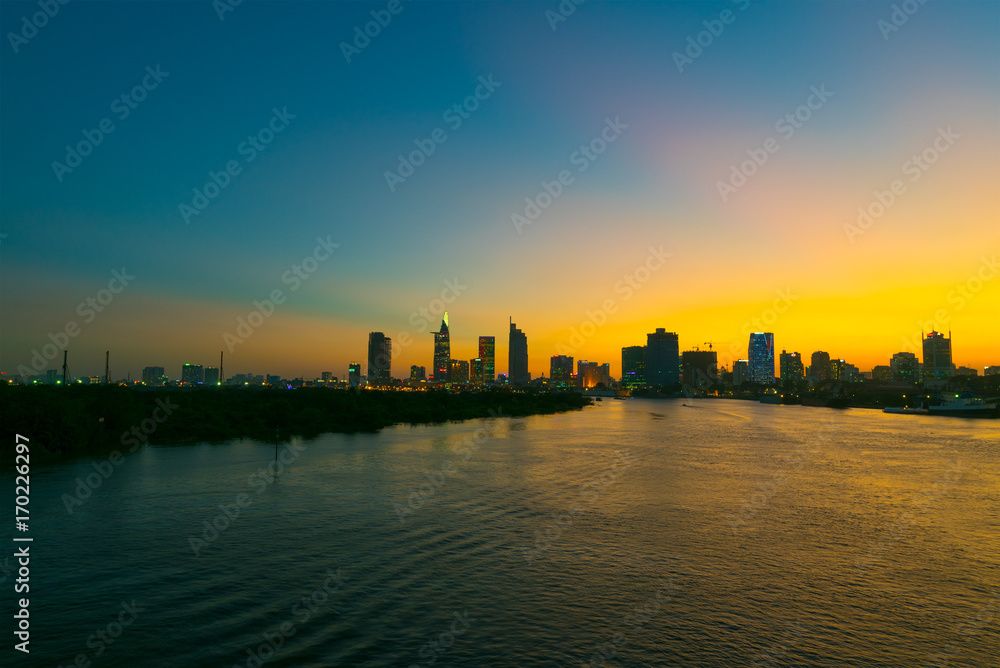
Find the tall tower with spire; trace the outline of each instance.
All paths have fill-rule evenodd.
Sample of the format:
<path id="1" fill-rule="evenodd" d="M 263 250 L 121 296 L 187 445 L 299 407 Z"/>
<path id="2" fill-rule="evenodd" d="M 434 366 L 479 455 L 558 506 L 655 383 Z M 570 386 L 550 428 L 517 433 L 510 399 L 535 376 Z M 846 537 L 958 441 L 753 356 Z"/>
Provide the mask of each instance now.
<path id="1" fill-rule="evenodd" d="M 438 381 L 449 381 L 450 356 L 450 338 L 448 322 L 448 315 L 447 310 L 444 314 L 439 332 L 434 332 L 433 380 Z"/>

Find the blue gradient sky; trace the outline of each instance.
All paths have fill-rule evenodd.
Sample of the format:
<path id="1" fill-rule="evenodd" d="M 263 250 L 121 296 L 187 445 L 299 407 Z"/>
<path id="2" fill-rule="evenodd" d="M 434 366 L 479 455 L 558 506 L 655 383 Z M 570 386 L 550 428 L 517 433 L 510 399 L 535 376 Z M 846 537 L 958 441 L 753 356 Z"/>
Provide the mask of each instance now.
<path id="1" fill-rule="evenodd" d="M 284 289 L 289 300 L 228 355 L 226 373 L 345 374 L 348 361 L 364 359 L 369 330 L 411 334 L 417 342 L 396 352 L 392 374 L 406 376 L 410 364 L 431 365 L 431 337 L 409 320 L 453 279 L 468 287 L 450 306 L 454 357 L 473 358 L 477 335 L 497 335 L 497 373 L 506 371 L 508 316 L 528 334 L 530 370 L 540 376 L 560 343 L 572 347 L 575 358 L 608 361 L 619 374 L 621 346 L 639 344 L 655 326 L 679 332 L 682 350 L 709 341 L 746 348 L 742 324 L 764 312 L 780 289 L 792 289 L 796 302 L 772 325 L 778 350 L 826 350 L 865 369 L 882 363 L 941 309 L 954 332 L 956 364 L 1000 364 L 1000 280 L 987 280 L 959 307 L 951 291 L 971 279 L 1000 242 L 1000 5 L 994 2 L 928 2 L 885 40 L 876 23 L 890 18 L 892 2 L 752 2 L 585 3 L 553 32 L 545 15 L 558 2 L 411 2 L 348 64 L 339 45 L 387 3 L 245 2 L 220 20 L 211 2 L 103 3 L 80 0 L 66 5 L 15 54 L 7 38 L 1 47 L 0 179 L 0 369 L 12 374 L 71 320 L 83 330 L 69 345 L 73 374 L 98 374 L 110 348 L 115 376 L 162 364 L 174 378 L 183 362 L 215 364 L 226 332 L 274 289 Z M 865 234 L 849 240 L 843 228 L 901 173 L 901 165 L 950 125 L 961 137 Z M 824 84 L 834 95 L 725 203 L 716 183 L 776 131 L 773 125 Z M 562 169 L 574 169 L 575 181 L 533 224 L 517 234 L 510 217 Z M 185 223 L 177 207 L 230 159 L 244 168 L 203 213 Z M 60 184 L 51 164 L 107 116 L 117 128 Z M 383 174 L 439 126 L 449 136 L 411 177 L 390 192 Z M 137 279 L 88 325 L 76 314 L 76 305 L 107 285 L 112 270 L 126 267 Z M 569 156 L 617 116 L 630 127 L 584 173 L 576 173 Z M 236 146 L 266 125 L 275 106 L 297 116 L 252 163 L 244 163 Z M 727 8 L 736 19 L 680 73 L 671 55 Z M 342 246 L 294 293 L 280 277 L 327 236 Z M 443 111 L 474 92 L 478 77 L 491 75 L 502 85 L 455 131 L 442 120 Z M 109 105 L 158 64 L 170 75 L 123 121 Z M 614 286 L 661 244 L 671 260 L 627 300 Z M 617 310 L 579 347 L 569 344 L 573 332 L 610 297 Z M 1 32 L 17 31 L 36 3 L 0 4 Z"/>

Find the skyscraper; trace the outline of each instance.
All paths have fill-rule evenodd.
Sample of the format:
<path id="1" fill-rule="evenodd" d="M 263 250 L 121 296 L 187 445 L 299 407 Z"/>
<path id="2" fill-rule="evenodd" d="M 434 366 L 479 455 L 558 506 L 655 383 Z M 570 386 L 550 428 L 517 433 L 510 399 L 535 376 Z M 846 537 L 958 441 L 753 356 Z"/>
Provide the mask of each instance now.
<path id="1" fill-rule="evenodd" d="M 478 357 L 470 360 L 469 363 L 469 368 L 470 382 L 479 385 L 484 385 L 484 364 L 483 359 Z"/>
<path id="2" fill-rule="evenodd" d="M 733 363 L 732 380 L 734 387 L 738 388 L 743 385 L 751 383 L 749 368 L 749 362 L 746 360 L 738 360 Z"/>
<path id="3" fill-rule="evenodd" d="M 348 376 L 349 386 L 356 388 L 360 385 L 361 375 L 361 363 L 353 362 L 349 363 Z"/>
<path id="4" fill-rule="evenodd" d="M 779 361 L 780 375 L 782 387 L 791 388 L 800 384 L 803 379 L 804 373 L 804 367 L 801 356 L 798 352 L 787 353 L 784 349 L 780 355 Z"/>
<path id="5" fill-rule="evenodd" d="M 809 375 L 814 378 L 820 381 L 830 379 L 830 357 L 829 353 L 822 351 L 816 351 L 811 356 L 811 363 L 809 369 Z"/>
<path id="6" fill-rule="evenodd" d="M 368 353 L 368 385 L 390 385 L 391 371 L 391 339 L 380 332 L 371 332 L 369 336 Z"/>
<path id="7" fill-rule="evenodd" d="M 645 374 L 645 368 L 646 350 L 645 346 L 631 346 L 622 348 L 622 376 L 621 381 L 624 386 L 630 389 L 636 389 L 644 387 L 646 383 Z"/>
<path id="8" fill-rule="evenodd" d="M 202 365 L 184 364 L 182 368 L 181 381 L 186 384 L 192 385 L 201 384 L 203 381 L 204 374 Z"/>
<path id="9" fill-rule="evenodd" d="M 469 382 L 470 378 L 470 363 L 463 360 L 450 360 L 449 367 L 449 382 L 453 384 L 465 384 Z"/>
<path id="10" fill-rule="evenodd" d="M 528 369 L 528 358 L 527 339 L 525 334 L 510 321 L 509 339 L 508 378 L 510 383 L 516 385 L 527 384 L 530 380 Z"/>
<path id="11" fill-rule="evenodd" d="M 664 328 L 657 328 L 655 332 L 647 334 L 645 370 L 647 385 L 652 388 L 672 386 L 680 382 L 679 369 L 679 348 L 678 335 L 673 332 L 666 332 Z"/>
<path id="12" fill-rule="evenodd" d="M 550 358 L 550 382 L 557 387 L 566 387 L 569 385 L 573 371 L 573 356 L 555 355 Z"/>
<path id="13" fill-rule="evenodd" d="M 426 380 L 426 371 L 425 367 L 416 365 L 411 365 L 410 372 L 410 380 L 415 381 L 419 381 Z"/>
<path id="14" fill-rule="evenodd" d="M 696 350 L 692 351 L 684 351 L 682 355 L 683 377 L 683 385 L 705 390 L 718 380 L 717 363 L 717 353 L 713 351 L 705 351 Z"/>
<path id="15" fill-rule="evenodd" d="M 923 374 L 924 380 L 934 380 L 952 377 L 952 360 L 951 339 L 936 331 L 931 331 L 923 341 Z"/>
<path id="16" fill-rule="evenodd" d="M 165 371 L 164 367 L 154 366 L 148 366 L 143 369 L 142 376 L 142 382 L 147 385 L 162 385 L 165 379 Z"/>
<path id="17" fill-rule="evenodd" d="M 206 367 L 204 370 L 204 384 L 207 385 L 216 386 L 220 384 L 220 370 L 216 367 Z"/>
<path id="18" fill-rule="evenodd" d="M 495 367 L 495 337 L 491 336 L 479 336 L 479 347 L 478 356 L 483 360 L 483 384 L 491 384 L 496 378 Z"/>
<path id="19" fill-rule="evenodd" d="M 920 381 L 919 363 L 915 354 L 908 352 L 900 352 L 893 355 L 890 361 L 891 376 L 893 381 L 914 384 Z"/>
<path id="20" fill-rule="evenodd" d="M 450 351 L 450 336 L 448 322 L 448 314 L 446 310 L 444 314 L 439 332 L 434 333 L 434 349 L 432 379 L 443 383 L 449 379 Z"/>
<path id="21" fill-rule="evenodd" d="M 751 382 L 757 384 L 773 384 L 775 380 L 774 348 L 773 333 L 764 333 L 758 332 L 750 334 L 748 349 L 748 357 L 750 370 Z"/>

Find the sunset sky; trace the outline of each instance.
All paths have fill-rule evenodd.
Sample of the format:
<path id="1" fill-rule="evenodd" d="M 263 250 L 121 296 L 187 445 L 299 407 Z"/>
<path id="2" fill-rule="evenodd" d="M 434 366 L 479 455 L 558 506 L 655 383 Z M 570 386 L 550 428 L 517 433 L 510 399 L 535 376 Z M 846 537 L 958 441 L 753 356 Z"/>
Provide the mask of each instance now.
<path id="1" fill-rule="evenodd" d="M 531 376 L 549 375 L 549 356 L 570 349 L 574 358 L 610 363 L 613 376 L 620 375 L 622 346 L 640 345 L 657 326 L 679 333 L 681 351 L 712 342 L 723 364 L 745 357 L 749 331 L 773 331 L 777 351 L 826 351 L 865 370 L 914 345 L 922 329 L 952 330 L 954 363 L 981 369 L 1000 364 L 1000 8 L 996 1 L 912 3 L 913 15 L 895 15 L 891 2 L 780 2 L 584 3 L 562 18 L 558 2 L 244 2 L 221 15 L 212 2 L 102 3 L 67 3 L 28 39 L 17 39 L 38 3 L 3 2 L 0 123 L 0 370 L 12 375 L 73 321 L 80 328 L 68 345 L 72 375 L 100 375 L 109 349 L 115 378 L 158 364 L 176 379 L 184 362 L 214 365 L 226 349 L 226 374 L 345 375 L 349 361 L 366 361 L 368 331 L 411 342 L 393 352 L 392 375 L 408 376 L 410 364 L 432 367 L 432 330 L 418 313 L 447 293 L 454 359 L 475 358 L 478 335 L 497 336 L 497 373 L 506 373 L 508 317 L 527 334 Z M 277 289 L 285 300 L 240 343 L 223 337 Z M 228 162 L 238 170 L 196 216 L 181 211 Z M 114 127 L 70 172 L 55 166 L 105 120 Z M 122 270 L 135 277 L 98 313 L 86 305 Z M 404 179 L 386 178 L 420 143 L 435 149 Z M 340 245 L 301 276 L 293 272 L 317 250 L 317 238 Z M 373 14 L 390 19 L 362 49 L 352 45 Z M 511 219 L 526 214 L 526 197 L 548 205 L 528 225 Z M 258 150 L 241 142 L 271 126 L 273 140 Z M 120 97 L 146 81 L 141 101 L 125 107 Z M 559 196 L 540 195 L 565 173 Z M 593 141 L 605 150 L 589 157 L 578 151 Z M 858 228 L 859 206 L 877 215 Z M 752 156 L 744 182 L 731 177 Z M 467 100 L 472 111 L 447 111 Z"/>

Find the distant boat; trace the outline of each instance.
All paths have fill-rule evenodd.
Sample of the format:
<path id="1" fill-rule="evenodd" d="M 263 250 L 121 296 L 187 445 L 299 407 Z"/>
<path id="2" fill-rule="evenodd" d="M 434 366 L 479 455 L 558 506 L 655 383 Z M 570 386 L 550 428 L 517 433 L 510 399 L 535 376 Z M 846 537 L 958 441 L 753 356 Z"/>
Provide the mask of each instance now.
<path id="1" fill-rule="evenodd" d="M 964 396 L 966 397 L 957 397 L 946 403 L 928 407 L 927 412 L 932 415 L 967 417 L 994 417 L 997 413 L 997 403 L 986 403 L 984 399 L 980 397 Z"/>
<path id="2" fill-rule="evenodd" d="M 883 413 L 896 414 L 921 414 L 925 415 L 929 413 L 928 409 L 915 407 L 887 407 L 883 409 Z"/>

